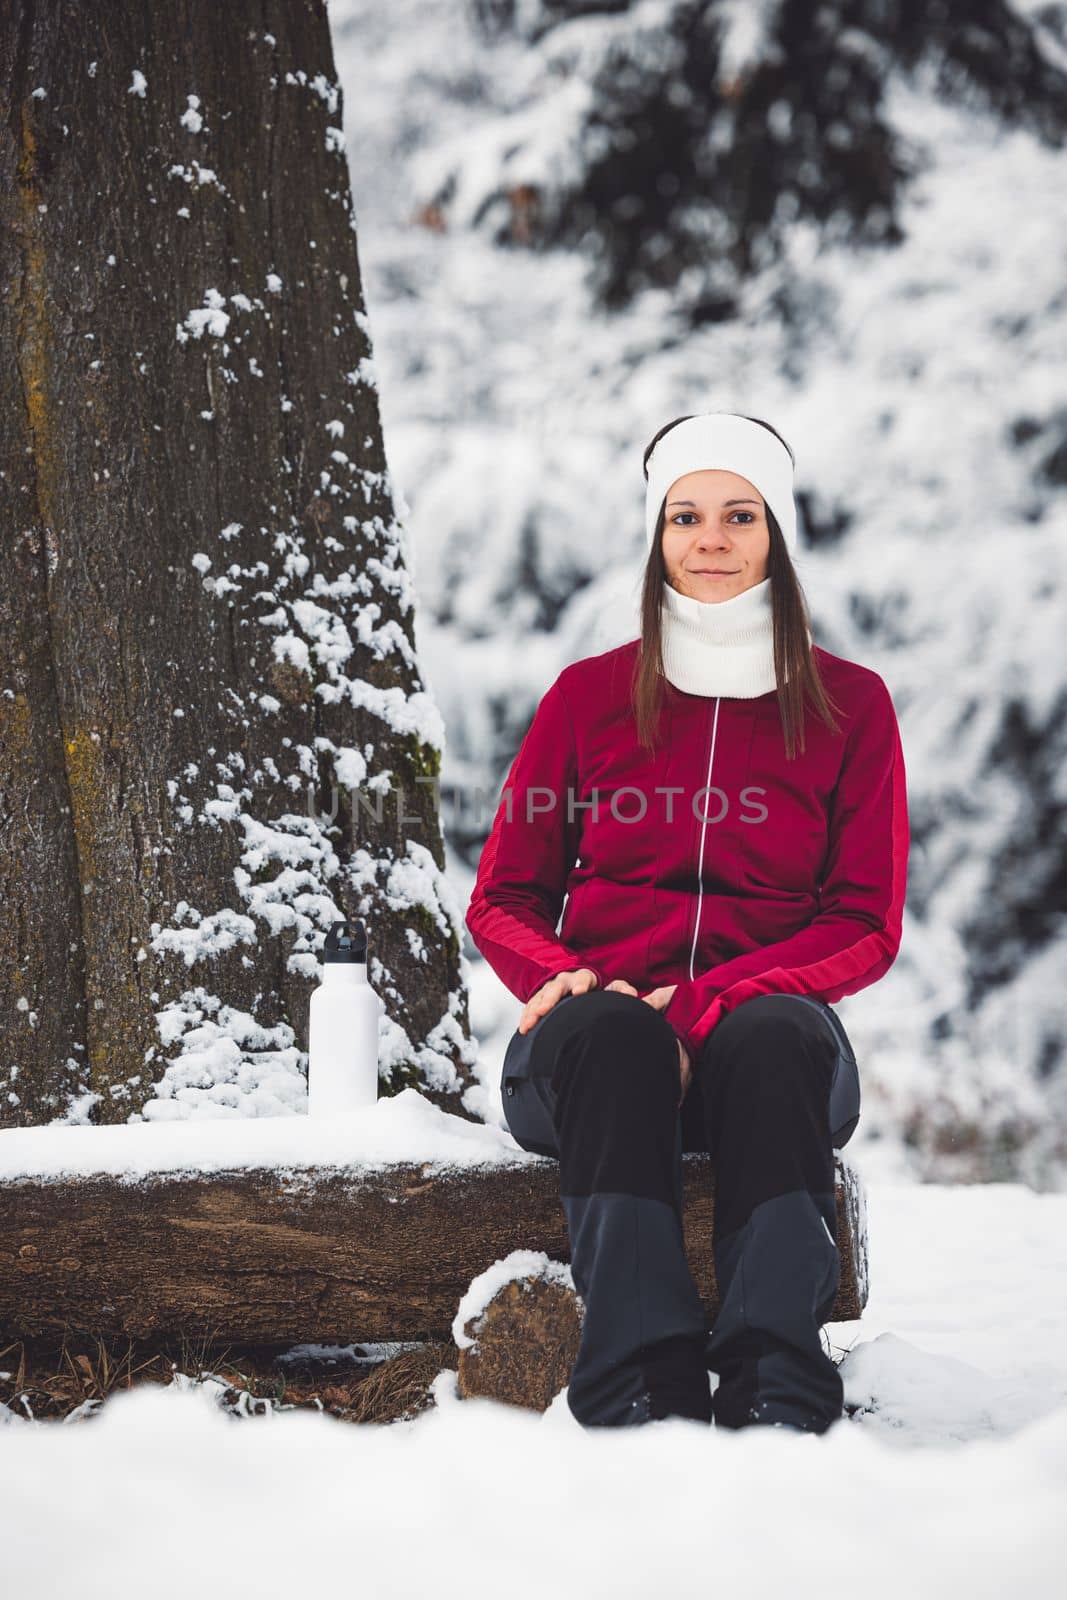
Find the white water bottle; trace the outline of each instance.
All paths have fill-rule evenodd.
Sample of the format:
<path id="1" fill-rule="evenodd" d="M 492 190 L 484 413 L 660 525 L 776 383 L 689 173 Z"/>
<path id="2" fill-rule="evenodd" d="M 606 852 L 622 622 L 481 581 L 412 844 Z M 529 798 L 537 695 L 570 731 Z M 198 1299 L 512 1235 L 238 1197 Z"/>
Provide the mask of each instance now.
<path id="1" fill-rule="evenodd" d="M 378 1097 L 379 1069 L 379 1019 L 385 1004 L 369 984 L 367 973 L 367 939 L 364 923 L 357 919 L 353 925 L 341 920 L 332 925 L 325 940 L 323 979 L 310 996 L 308 1090 L 308 1115 L 318 1118 L 351 1111 L 374 1104 Z"/>

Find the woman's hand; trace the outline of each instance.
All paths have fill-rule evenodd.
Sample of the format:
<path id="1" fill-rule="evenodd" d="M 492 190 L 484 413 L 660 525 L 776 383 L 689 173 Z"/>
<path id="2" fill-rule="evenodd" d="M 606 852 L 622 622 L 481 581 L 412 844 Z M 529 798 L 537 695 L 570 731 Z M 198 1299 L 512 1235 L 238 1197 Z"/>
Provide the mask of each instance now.
<path id="1" fill-rule="evenodd" d="M 647 1003 L 652 1005 L 658 1010 L 664 1010 L 669 1003 L 675 992 L 677 984 L 657 988 L 641 996 Z"/>
<path id="2" fill-rule="evenodd" d="M 562 972 L 543 985 L 526 1002 L 518 1024 L 518 1032 L 523 1034 L 552 1009 L 564 995 L 584 993 L 598 987 L 597 974 L 590 969 L 580 968 L 573 971 Z"/>
<path id="3" fill-rule="evenodd" d="M 667 1006 L 678 985 L 671 985 L 658 988 L 641 995 L 637 989 L 626 980 L 617 979 L 608 984 L 607 989 L 627 993 L 641 998 L 658 1010 L 663 1010 Z"/>
<path id="4" fill-rule="evenodd" d="M 533 994 L 525 1004 L 518 1026 L 519 1033 L 525 1033 L 543 1016 L 547 1014 L 565 994 L 575 994 L 587 992 L 598 987 L 597 975 L 590 969 L 579 969 L 558 974 Z M 660 987 L 641 996 L 635 986 L 622 979 L 615 979 L 610 982 L 604 992 L 622 992 L 641 998 L 658 1010 L 665 1009 L 678 985 Z M 682 1088 L 678 1104 L 682 1104 L 691 1080 L 691 1061 L 682 1040 L 677 1038 Z"/>

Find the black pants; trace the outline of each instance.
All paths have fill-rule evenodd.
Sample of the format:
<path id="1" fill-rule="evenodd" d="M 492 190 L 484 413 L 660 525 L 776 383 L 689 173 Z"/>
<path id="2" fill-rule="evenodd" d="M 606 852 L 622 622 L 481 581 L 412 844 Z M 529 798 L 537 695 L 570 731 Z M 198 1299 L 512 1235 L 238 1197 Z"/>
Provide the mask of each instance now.
<path id="1" fill-rule="evenodd" d="M 512 1134 L 524 1149 L 559 1158 L 561 1195 L 571 1247 L 571 1271 L 586 1314 L 567 1393 L 570 1411 L 583 1426 L 633 1424 L 672 1414 L 728 1427 L 780 1423 L 820 1433 L 842 1414 L 843 1382 L 822 1345 L 821 1330 L 839 1286 L 833 1148 L 845 1144 L 859 1118 L 859 1078 L 853 1051 L 837 1014 L 821 999 L 783 994 L 756 996 L 725 1016 L 703 1043 L 682 1108 L 677 1037 L 664 1016 L 642 999 L 614 990 L 565 996 L 525 1034 L 514 1033 L 506 1053 L 501 1084 L 504 1110 Z M 721 1307 L 711 1333 L 683 1250 L 682 1151 L 707 1150 L 712 1154 L 716 1184 L 713 1249 Z M 710 1393 L 709 1368 L 720 1376 L 714 1397 Z"/>

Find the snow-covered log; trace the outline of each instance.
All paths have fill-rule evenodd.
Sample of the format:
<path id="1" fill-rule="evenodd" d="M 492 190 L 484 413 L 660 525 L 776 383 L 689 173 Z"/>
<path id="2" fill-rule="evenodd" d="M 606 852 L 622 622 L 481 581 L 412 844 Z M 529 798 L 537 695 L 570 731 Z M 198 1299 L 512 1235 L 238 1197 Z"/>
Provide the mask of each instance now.
<path id="1" fill-rule="evenodd" d="M 525 1157 L 450 1168 L 416 1161 L 360 1166 L 310 1165 L 154 1174 L 29 1175 L 0 1182 L 0 1331 L 9 1336 L 74 1331 L 139 1338 L 176 1335 L 262 1343 L 451 1339 L 458 1304 L 475 1276 L 517 1248 L 570 1261 L 556 1162 Z M 867 1274 L 863 1187 L 853 1168 L 839 1157 L 837 1191 L 842 1278 L 831 1320 L 856 1318 L 867 1300 Z M 686 1242 L 690 1265 L 711 1320 L 718 1307 L 712 1255 L 713 1179 L 708 1156 L 690 1153 L 683 1161 Z"/>

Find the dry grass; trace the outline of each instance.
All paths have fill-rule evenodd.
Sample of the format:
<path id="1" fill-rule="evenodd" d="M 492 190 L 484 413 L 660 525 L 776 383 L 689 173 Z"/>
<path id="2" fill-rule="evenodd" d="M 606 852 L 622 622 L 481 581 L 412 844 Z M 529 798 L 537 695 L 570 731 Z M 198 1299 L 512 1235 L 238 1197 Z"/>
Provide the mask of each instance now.
<path id="1" fill-rule="evenodd" d="M 335 1356 L 287 1358 L 287 1352 L 258 1347 L 235 1348 L 206 1336 L 180 1339 L 176 1346 L 168 1342 L 120 1341 L 67 1334 L 60 1342 L 30 1338 L 13 1339 L 0 1350 L 0 1399 L 15 1415 L 36 1421 L 83 1419 L 95 1414 L 111 1393 L 148 1382 L 170 1384 L 180 1375 L 188 1382 L 211 1384 L 222 1409 L 239 1418 L 279 1409 L 310 1408 L 347 1421 L 383 1423 L 410 1418 L 431 1406 L 430 1385 L 442 1368 L 457 1368 L 458 1352 L 450 1343 L 425 1343 L 379 1360 L 347 1360 Z"/>

